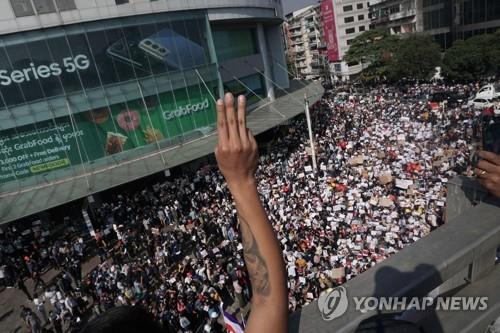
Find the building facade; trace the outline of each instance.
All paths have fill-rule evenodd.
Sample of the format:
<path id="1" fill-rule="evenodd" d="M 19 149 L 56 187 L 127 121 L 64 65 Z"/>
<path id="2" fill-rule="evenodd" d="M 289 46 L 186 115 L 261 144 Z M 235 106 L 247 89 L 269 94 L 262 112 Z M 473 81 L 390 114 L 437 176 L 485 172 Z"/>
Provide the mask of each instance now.
<path id="1" fill-rule="evenodd" d="M 486 33 L 492 33 L 496 31 L 500 28 L 500 1 L 494 0 L 454 0 L 452 3 L 452 33 L 454 39 L 465 39 L 474 35 Z"/>
<path id="2" fill-rule="evenodd" d="M 337 44 L 333 47 L 327 45 L 327 48 L 338 50 L 338 60 L 330 62 L 330 71 L 335 78 L 345 80 L 357 74 L 361 71 L 361 64 L 349 64 L 342 60 L 345 54 L 346 54 L 353 39 L 369 29 L 370 20 L 369 17 L 369 2 L 357 0 L 324 0 L 323 8 L 330 11 L 322 14 L 326 30 L 329 24 L 334 25 L 328 29 L 335 33 L 335 39 L 328 38 L 324 41 L 328 44 L 331 43 Z M 331 10 L 333 10 L 333 20 L 330 18 L 332 15 Z M 329 3 L 333 3 L 333 7 L 329 7 Z"/>
<path id="3" fill-rule="evenodd" d="M 313 6 L 309 6 L 289 14 L 286 17 L 286 21 L 284 25 L 284 30 L 286 38 L 288 55 L 291 66 L 291 72 L 299 77 L 307 79 L 313 79 L 318 78 L 321 74 L 321 65 L 322 61 L 320 56 L 319 47 L 321 43 L 322 34 L 320 22 L 320 8 L 318 4 Z"/>
<path id="4" fill-rule="evenodd" d="M 129 0 L 10 0 L 0 3 L 0 195 L 7 197 L 15 192 L 46 188 L 50 185 L 87 176 L 95 172 L 102 172 L 133 159 L 147 159 L 161 150 L 178 147 L 187 142 L 201 139 L 215 130 L 215 99 L 226 91 L 246 95 L 251 103 L 274 98 L 273 82 L 283 87 L 288 87 L 288 77 L 281 67 L 286 66 L 280 27 L 282 20 L 281 2 L 274 0 L 265 1 Z M 118 176 L 109 171 L 109 187 L 132 180 L 127 173 Z M 78 198 L 70 193 L 51 203 L 51 206 Z M 151 169 L 135 173 L 135 178 L 160 171 Z M 87 181 L 90 195 L 92 185 Z"/>
<path id="5" fill-rule="evenodd" d="M 452 17 L 452 0 L 419 0 L 421 3 L 421 19 L 422 23 L 420 32 L 424 32 L 432 36 L 435 42 L 436 42 L 444 49 L 448 48 L 453 44 L 452 27 L 453 22 Z"/>
<path id="6" fill-rule="evenodd" d="M 500 1 L 494 0 L 375 0 L 371 3 L 370 14 L 372 27 L 388 27 L 392 33 L 423 32 L 430 34 L 437 43 L 444 49 L 449 48 L 455 40 L 465 39 L 474 35 L 495 32 L 500 26 Z"/>
<path id="7" fill-rule="evenodd" d="M 372 0 L 370 3 L 369 15 L 371 20 L 370 26 L 373 28 L 382 27 L 388 28 L 392 34 L 409 33 L 413 33 L 423 29 L 417 25 L 422 22 L 418 20 L 417 10 L 418 0 Z"/>

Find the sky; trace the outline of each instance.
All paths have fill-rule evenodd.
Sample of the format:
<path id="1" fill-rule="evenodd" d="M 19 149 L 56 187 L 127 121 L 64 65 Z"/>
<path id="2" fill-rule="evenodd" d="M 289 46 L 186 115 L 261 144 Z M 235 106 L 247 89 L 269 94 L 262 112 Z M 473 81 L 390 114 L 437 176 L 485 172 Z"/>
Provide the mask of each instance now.
<path id="1" fill-rule="evenodd" d="M 284 10 L 285 15 L 291 12 L 296 10 L 307 6 L 313 4 L 317 4 L 319 0 L 282 0 L 282 2 Z"/>

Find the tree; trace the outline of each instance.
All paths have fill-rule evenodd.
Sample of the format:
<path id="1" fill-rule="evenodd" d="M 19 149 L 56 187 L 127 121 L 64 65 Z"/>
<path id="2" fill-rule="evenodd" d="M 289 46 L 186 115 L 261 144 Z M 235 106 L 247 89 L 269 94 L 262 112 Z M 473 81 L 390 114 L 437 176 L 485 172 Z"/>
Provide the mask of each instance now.
<path id="1" fill-rule="evenodd" d="M 297 70 L 294 63 L 290 57 L 290 54 L 288 54 L 288 55 L 286 58 L 287 64 L 287 68 L 289 79 L 293 79 L 297 77 Z"/>
<path id="2" fill-rule="evenodd" d="M 343 59 L 348 62 L 358 62 L 362 64 L 364 68 L 361 74 L 361 78 L 368 81 L 376 80 L 384 78 L 395 81 L 405 78 L 422 80 L 429 79 L 432 75 L 436 67 L 440 65 L 441 55 L 439 45 L 433 42 L 429 36 L 416 34 L 400 36 L 390 35 L 389 31 L 384 29 L 374 29 L 366 32 L 360 35 L 353 40 L 349 49 Z"/>
<path id="3" fill-rule="evenodd" d="M 452 47 L 446 51 L 443 61 L 443 74 L 448 80 L 461 81 L 467 81 L 476 80 L 490 76 L 499 74 L 500 66 L 500 30 L 493 34 L 486 34 L 474 36 L 464 41 L 456 41 Z"/>
<path id="4" fill-rule="evenodd" d="M 430 36 L 419 34 L 403 35 L 397 42 L 397 46 L 393 52 L 391 60 L 388 67 L 388 78 L 394 80 L 400 80 L 404 78 L 408 79 L 425 80 L 430 79 L 435 72 L 436 67 L 440 66 L 441 58 L 441 52 L 440 47 L 437 43 L 433 42 Z"/>
<path id="5" fill-rule="evenodd" d="M 388 74 L 388 66 L 392 57 L 392 53 L 397 48 L 398 37 L 391 35 L 387 29 L 380 28 L 367 31 L 353 39 L 348 51 L 345 55 L 343 60 L 349 63 L 361 63 L 364 68 L 361 75 L 362 79 L 370 81 L 380 79 L 384 77 Z"/>

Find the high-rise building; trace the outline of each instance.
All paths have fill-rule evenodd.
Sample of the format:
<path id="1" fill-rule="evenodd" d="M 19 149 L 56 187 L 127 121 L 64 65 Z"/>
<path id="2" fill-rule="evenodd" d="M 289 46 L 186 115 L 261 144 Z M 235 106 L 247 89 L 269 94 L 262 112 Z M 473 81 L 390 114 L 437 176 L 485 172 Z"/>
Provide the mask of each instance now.
<path id="1" fill-rule="evenodd" d="M 250 104 L 274 100 L 274 86 L 289 87 L 281 30 L 283 19 L 281 2 L 276 0 L 204 0 L 1 0 L 0 9 L 0 224 L 56 206 L 175 166 L 212 153 L 215 129 L 215 99 L 226 91 L 246 95 Z M 319 33 L 313 29 L 308 35 L 317 39 Z"/>
<path id="2" fill-rule="evenodd" d="M 474 35 L 494 32 L 500 28 L 500 1 L 496 0 L 453 0 L 451 8 L 452 12 L 452 28 L 451 30 L 453 39 L 465 39 Z"/>
<path id="3" fill-rule="evenodd" d="M 385 27 L 389 29 L 392 34 L 411 33 L 418 31 L 417 8 L 418 0 L 372 0 L 370 3 L 369 14 L 371 21 L 370 25 L 372 28 Z"/>
<path id="4" fill-rule="evenodd" d="M 474 35 L 493 32 L 500 28 L 500 1 L 496 0 L 372 0 L 370 4 L 371 27 L 388 27 L 392 33 L 424 32 L 432 36 L 435 41 L 444 49 L 450 47 L 455 40 L 465 39 Z"/>
<path id="5" fill-rule="evenodd" d="M 445 49 L 451 46 L 453 42 L 452 29 L 452 0 L 419 0 L 418 7 L 421 13 L 419 17 L 421 21 L 419 32 L 424 32 L 432 36 L 434 40 L 444 49 Z"/>
<path id="6" fill-rule="evenodd" d="M 343 58 L 347 51 L 352 40 L 364 32 L 369 29 L 370 20 L 368 16 L 369 10 L 369 2 L 357 0 L 324 0 L 322 3 L 323 30 L 329 31 L 325 37 L 326 46 L 329 54 L 331 73 L 339 79 L 347 79 L 361 71 L 361 64 L 354 63 L 346 63 Z"/>
<path id="7" fill-rule="evenodd" d="M 292 66 L 292 72 L 298 76 L 307 79 L 311 79 L 318 78 L 321 74 L 321 60 L 318 48 L 320 46 L 322 36 L 319 5 L 312 5 L 286 15 L 286 21 L 284 27 L 284 31 L 286 36 L 287 48 L 289 60 Z"/>

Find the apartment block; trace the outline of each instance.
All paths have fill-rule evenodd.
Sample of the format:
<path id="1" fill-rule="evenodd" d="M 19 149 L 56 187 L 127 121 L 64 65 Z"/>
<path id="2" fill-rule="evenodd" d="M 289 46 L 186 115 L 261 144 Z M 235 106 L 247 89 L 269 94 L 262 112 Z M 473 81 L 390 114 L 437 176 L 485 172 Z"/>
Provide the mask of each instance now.
<path id="1" fill-rule="evenodd" d="M 318 78 L 321 74 L 321 57 L 318 49 L 321 43 L 322 37 L 322 31 L 320 23 L 320 5 L 312 5 L 291 13 L 286 16 L 286 21 L 284 27 L 286 38 L 287 48 L 289 59 L 292 65 L 292 72 L 301 78 L 308 79 L 313 79 Z"/>

